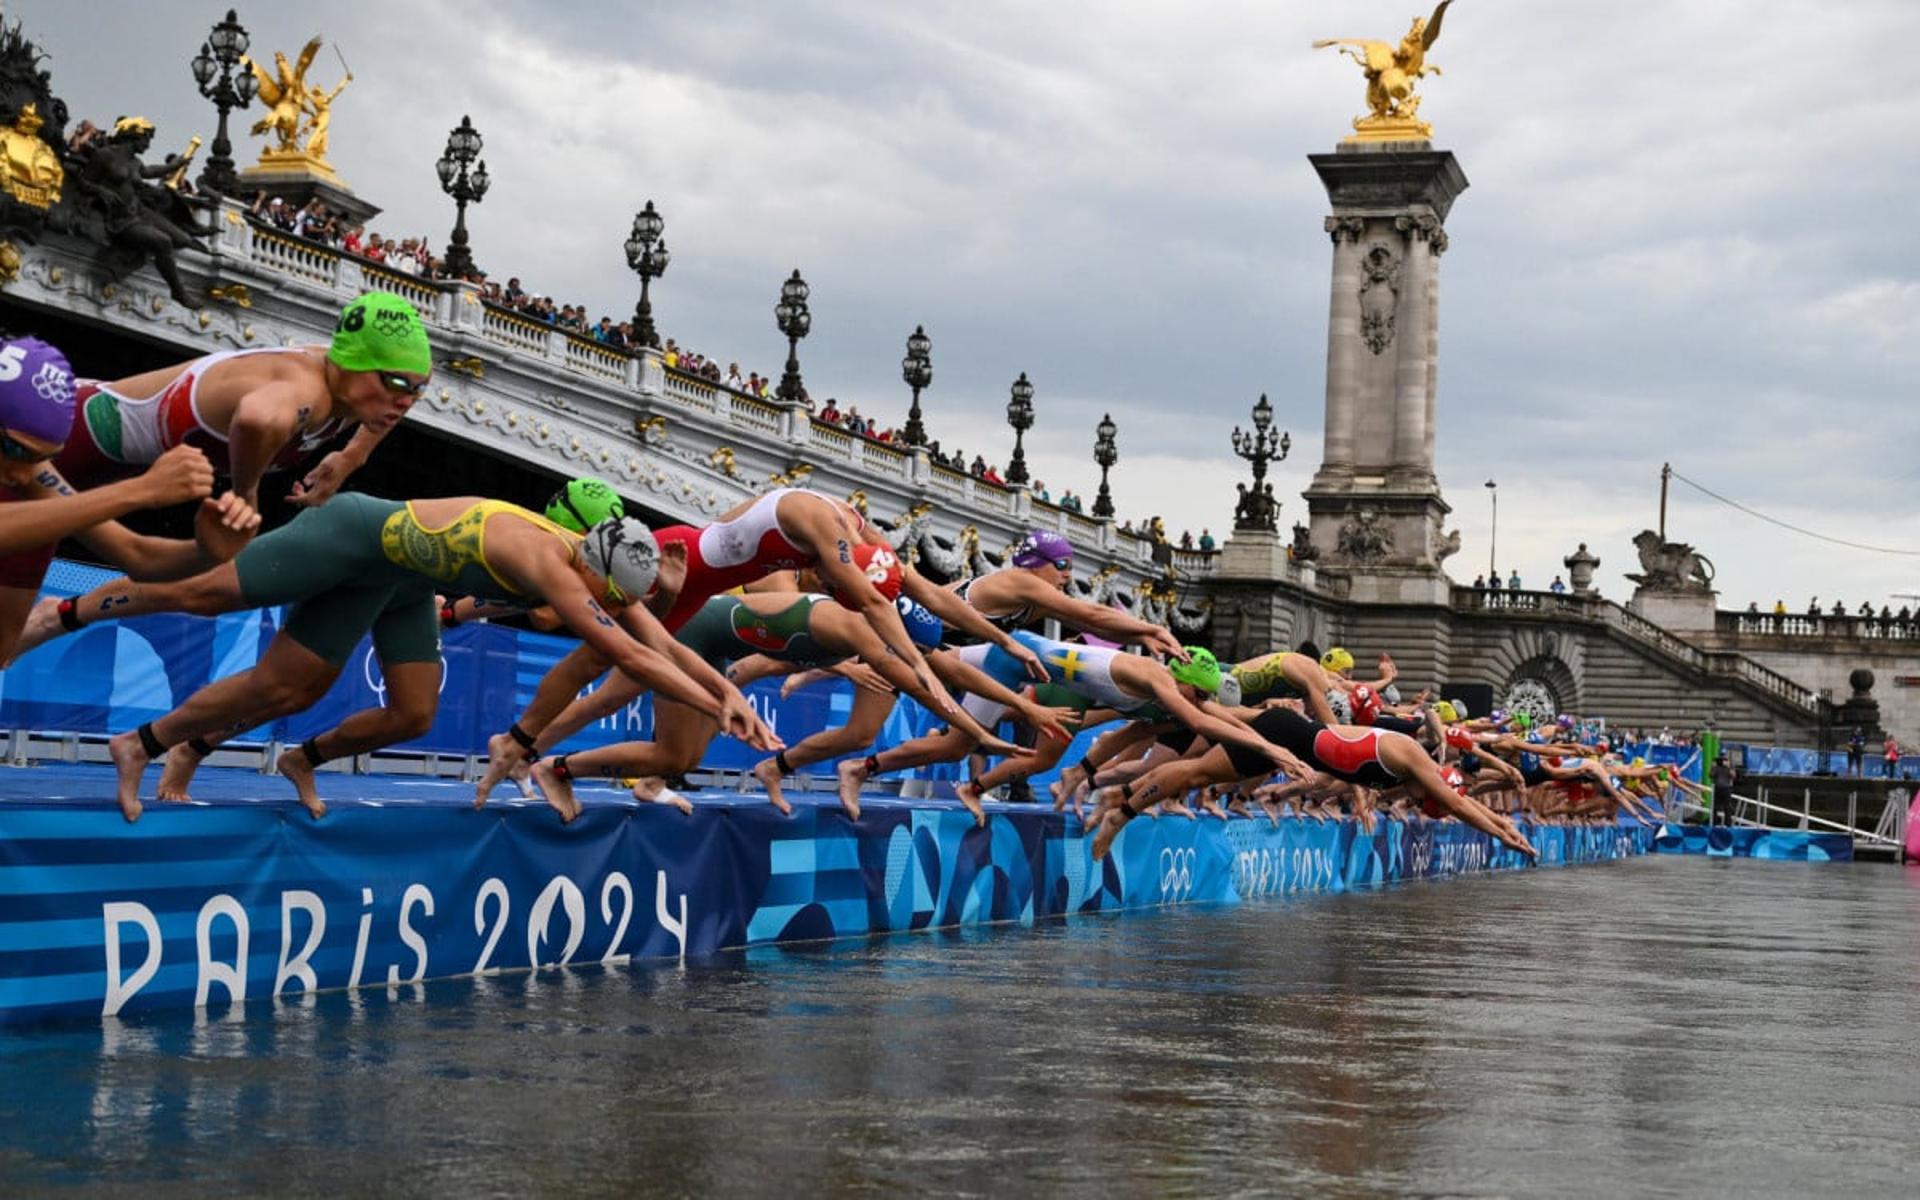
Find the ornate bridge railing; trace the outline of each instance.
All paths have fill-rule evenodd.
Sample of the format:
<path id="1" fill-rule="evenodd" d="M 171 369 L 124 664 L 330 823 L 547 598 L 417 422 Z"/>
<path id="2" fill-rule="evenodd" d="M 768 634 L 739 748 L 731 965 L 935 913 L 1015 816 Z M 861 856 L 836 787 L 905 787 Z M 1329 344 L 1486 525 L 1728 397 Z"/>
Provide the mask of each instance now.
<path id="1" fill-rule="evenodd" d="M 1666 659 L 1675 666 L 1699 674 L 1737 681 L 1812 720 L 1819 712 L 1817 692 L 1734 651 L 1705 651 L 1615 602 L 1600 597 L 1551 592 L 1478 589 L 1454 587 L 1451 603 L 1455 611 L 1488 614 L 1508 619 L 1533 617 L 1601 624 Z"/>
<path id="2" fill-rule="evenodd" d="M 536 419 L 538 437 L 521 438 L 539 450 L 568 445 L 591 462 L 623 466 L 622 479 L 647 478 L 646 454 L 664 450 L 670 437 L 677 458 L 719 473 L 701 486 L 753 489 L 797 465 L 812 466 L 815 486 L 869 490 L 875 503 L 900 503 L 881 494 L 933 502 L 955 531 L 974 524 L 989 545 L 1028 523 L 1060 530 L 1072 540 L 1091 569 L 1114 566 L 1133 579 L 1158 574 L 1150 541 L 1119 536 L 1113 525 L 1034 500 L 1025 488 L 999 487 L 933 464 L 924 453 L 884 445 L 813 420 L 799 407 L 769 401 L 666 366 L 659 352 L 611 347 L 483 301 L 471 284 L 427 280 L 285 234 L 229 203 L 220 214 L 209 283 L 240 277 L 263 289 L 273 277 L 300 281 L 312 307 L 316 289 L 340 304 L 370 287 L 401 293 L 421 309 L 440 349 L 452 358 L 476 360 L 452 398 L 424 408 L 423 416 L 456 411 L 494 421 L 500 404 L 531 397 L 547 416 Z M 1207 577 L 1217 569 L 1218 554 L 1177 554 L 1174 566 L 1189 579 Z M 279 316 L 309 337 L 312 315 L 301 317 L 290 295 Z M 528 418 L 503 417 L 509 430 L 529 429 Z M 655 489 L 666 499 L 689 494 L 663 485 Z M 510 377 L 498 384 L 486 369 L 491 363 Z M 480 398 L 461 400 L 463 387 Z"/>
<path id="3" fill-rule="evenodd" d="M 1914 642 L 1920 641 L 1920 617 L 1813 614 L 1782 614 L 1721 611 L 1716 613 L 1716 632 L 1741 636 L 1789 639 L 1831 639 Z"/>

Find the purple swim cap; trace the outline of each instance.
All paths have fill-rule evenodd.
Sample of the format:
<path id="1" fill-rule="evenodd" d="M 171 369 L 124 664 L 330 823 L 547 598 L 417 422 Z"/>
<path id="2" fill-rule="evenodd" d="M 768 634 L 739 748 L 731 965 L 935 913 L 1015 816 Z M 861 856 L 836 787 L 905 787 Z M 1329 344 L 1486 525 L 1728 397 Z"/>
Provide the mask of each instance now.
<path id="1" fill-rule="evenodd" d="M 1020 567 L 1036 567 L 1060 560 L 1070 560 L 1073 556 L 1073 549 L 1067 538 L 1056 532 L 1037 528 L 1025 536 L 1015 549 L 1012 558 L 1013 565 Z"/>
<path id="2" fill-rule="evenodd" d="M 0 428 L 27 435 L 55 445 L 64 445 L 71 434 L 74 412 L 74 379 L 68 359 L 55 347 L 31 336 L 0 341 Z"/>

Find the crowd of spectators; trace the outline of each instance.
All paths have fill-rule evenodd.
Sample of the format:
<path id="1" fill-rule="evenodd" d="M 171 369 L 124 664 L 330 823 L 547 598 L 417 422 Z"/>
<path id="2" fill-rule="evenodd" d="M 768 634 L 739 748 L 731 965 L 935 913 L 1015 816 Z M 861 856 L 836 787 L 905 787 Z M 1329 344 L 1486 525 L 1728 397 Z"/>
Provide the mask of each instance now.
<path id="1" fill-rule="evenodd" d="M 288 235 L 349 254 L 393 271 L 431 281 L 451 280 L 442 259 L 433 254 L 427 237 L 395 239 L 372 231 L 329 208 L 319 197 L 299 206 L 263 191 L 245 199 L 255 219 Z M 640 348 L 632 322 L 604 315 L 592 320 L 585 305 L 558 303 L 550 296 L 530 292 L 515 275 L 502 284 L 478 270 L 463 278 L 479 287 L 483 302 L 622 351 Z M 776 377 L 755 371 L 742 376 L 738 362 L 721 367 L 719 360 L 680 346 L 669 337 L 662 348 L 665 367 L 750 396 L 770 400 L 778 394 Z M 879 422 L 830 397 L 818 409 L 803 385 L 799 401 L 814 420 L 882 445 L 905 445 L 900 428 Z M 935 440 L 925 447 L 933 463 L 997 486 L 1008 486 L 1001 472 L 978 453 L 971 460 L 958 448 L 946 453 Z M 1083 512 L 1082 499 L 1068 489 L 1055 502 L 1042 483 L 1034 484 L 1035 498 L 1074 513 Z M 73 137 L 83 142 L 94 133 L 85 122 Z M 1203 532 L 1204 548 L 1210 548 L 1211 537 Z"/>
<path id="2" fill-rule="evenodd" d="M 1870 602 L 1863 601 L 1851 615 L 1865 619 L 1908 622 L 1915 618 L 1915 612 L 1911 607 L 1903 605 L 1897 613 L 1888 605 L 1882 605 L 1877 612 Z M 1817 596 L 1810 600 L 1805 615 L 1811 617 L 1826 615 L 1841 617 L 1850 615 L 1845 602 L 1835 600 L 1829 609 L 1824 612 Z M 1771 611 L 1773 616 L 1789 616 L 1789 612 L 1783 600 L 1777 598 Z M 1750 602 L 1746 612 L 1759 615 L 1761 611 L 1757 602 Z"/>

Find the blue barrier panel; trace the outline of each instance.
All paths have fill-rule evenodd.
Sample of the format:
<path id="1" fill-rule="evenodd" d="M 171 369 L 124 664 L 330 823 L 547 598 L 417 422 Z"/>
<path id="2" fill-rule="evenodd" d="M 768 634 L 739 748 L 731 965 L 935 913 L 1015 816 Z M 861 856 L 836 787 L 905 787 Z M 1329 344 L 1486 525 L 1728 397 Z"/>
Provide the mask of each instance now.
<path id="1" fill-rule="evenodd" d="M 1764 859 L 1786 861 L 1851 862 L 1853 858 L 1853 841 L 1847 834 L 1749 827 L 1678 825 L 1669 824 L 1662 827 L 1652 843 L 1656 853 Z"/>
<path id="2" fill-rule="evenodd" d="M 503 801 L 475 813 L 467 785 L 417 778 L 322 775 L 332 811 L 317 823 L 288 802 L 250 799 L 282 785 L 246 771 L 203 770 L 193 806 L 154 805 L 132 826 L 104 801 L 112 780 L 106 768 L 61 765 L 0 773 L 0 1025 L 56 1016 L 144 1012 L 309 991 L 556 965 L 709 954 L 725 947 L 1045 917 L 1181 902 L 1234 902 L 1243 897 L 1340 890 L 1524 864 L 1479 833 L 1454 823 L 1384 821 L 1369 835 L 1348 822 L 1140 819 L 1128 827 L 1105 862 L 1093 863 L 1077 824 L 1043 807 L 994 806 L 983 829 L 955 802 L 869 798 L 857 824 L 816 796 L 798 795 L 792 819 L 749 797 L 703 795 L 692 818 L 660 806 L 636 806 L 607 789 L 585 791 L 586 814 L 566 828 L 539 802 Z M 1624 827 L 1529 828 L 1546 865 L 1613 859 L 1647 851 L 1651 830 Z"/>

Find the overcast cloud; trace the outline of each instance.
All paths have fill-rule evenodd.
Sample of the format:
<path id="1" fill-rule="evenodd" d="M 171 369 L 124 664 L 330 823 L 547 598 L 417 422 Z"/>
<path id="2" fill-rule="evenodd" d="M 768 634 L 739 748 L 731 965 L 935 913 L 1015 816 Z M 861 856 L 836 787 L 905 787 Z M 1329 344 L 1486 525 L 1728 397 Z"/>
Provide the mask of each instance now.
<path id="1" fill-rule="evenodd" d="M 1039 479 L 1092 493 L 1091 426 L 1108 410 L 1121 428 L 1114 484 L 1121 514 L 1224 535 L 1234 501 L 1228 432 L 1263 391 L 1295 441 L 1278 483 L 1291 521 L 1319 455 L 1330 247 L 1319 225 L 1329 205 L 1304 156 L 1332 148 L 1362 106 L 1359 69 L 1308 42 L 1328 35 L 1397 39 L 1417 6 L 1408 0 L 1301 3 L 866 3 L 532 4 L 341 0 L 321 6 L 254 5 L 239 12 L 259 51 L 293 50 L 315 31 L 338 43 L 357 76 L 335 107 L 333 158 L 346 181 L 385 210 L 374 229 L 444 241 L 452 216 L 431 166 L 462 112 L 483 131 L 494 190 L 469 216 L 477 257 L 493 273 L 619 318 L 638 291 L 619 251 L 634 211 L 650 197 L 665 215 L 674 264 L 653 293 L 663 331 L 742 370 L 777 371 L 785 353 L 771 314 L 780 281 L 797 265 L 813 287 L 814 333 L 801 348 L 809 389 L 889 422 L 905 416 L 897 361 L 916 322 L 935 340 L 929 427 L 947 445 L 1007 456 L 1006 387 L 1023 370 L 1038 392 L 1028 454 Z M 1541 587 L 1580 540 L 1603 557 L 1602 590 L 1624 599 L 1632 533 L 1655 524 L 1660 462 L 1785 520 L 1861 541 L 1920 550 L 1912 465 L 1920 437 L 1920 243 L 1909 222 L 1920 156 L 1888 48 L 1920 41 L 1920 6 L 1904 0 L 1809 3 L 1461 0 L 1448 12 L 1423 110 L 1473 183 L 1453 209 L 1442 272 L 1439 473 L 1466 545 L 1450 567 L 1465 580 L 1488 562 L 1488 477 L 1501 485 L 1500 566 Z M 51 55 L 54 81 L 78 119 L 141 112 L 157 121 L 161 150 L 213 131 L 186 64 L 222 10 L 210 4 L 34 2 L 6 6 Z M 1676 485 L 1668 527 L 1719 564 L 1723 607 L 1920 592 L 1920 559 L 1846 551 L 1763 525 Z M 314 72 L 330 84 L 341 67 L 326 49 Z"/>

